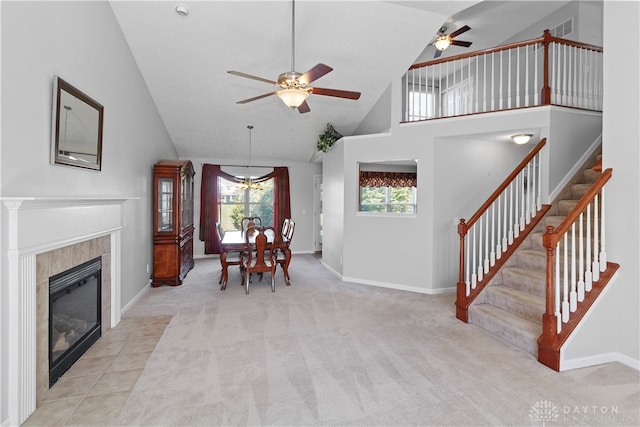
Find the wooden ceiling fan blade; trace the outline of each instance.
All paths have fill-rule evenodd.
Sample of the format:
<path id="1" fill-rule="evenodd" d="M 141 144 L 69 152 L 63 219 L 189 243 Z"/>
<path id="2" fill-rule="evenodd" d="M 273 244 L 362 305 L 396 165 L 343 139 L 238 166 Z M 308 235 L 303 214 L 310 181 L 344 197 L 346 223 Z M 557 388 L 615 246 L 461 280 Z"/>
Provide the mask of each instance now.
<path id="1" fill-rule="evenodd" d="M 267 79 L 242 72 L 238 71 L 227 71 L 227 73 L 238 76 L 263 82 L 275 85 L 279 84 L 278 83 L 272 80 Z"/>
<path id="2" fill-rule="evenodd" d="M 324 64 L 320 63 L 310 69 L 297 79 L 309 85 L 310 83 L 327 74 L 333 70 L 333 68 Z"/>
<path id="3" fill-rule="evenodd" d="M 464 26 L 449 34 L 450 37 L 453 38 L 471 29 L 468 25 L 464 25 Z"/>
<path id="4" fill-rule="evenodd" d="M 308 104 L 305 99 L 301 105 L 297 107 L 299 113 L 301 113 L 301 114 L 310 112 L 310 108 Z"/>
<path id="5" fill-rule="evenodd" d="M 254 97 L 243 100 L 237 102 L 237 104 L 244 104 L 260 99 L 276 94 L 276 92 L 270 92 L 272 93 L 268 93 L 264 94 Z"/>
<path id="6" fill-rule="evenodd" d="M 472 43 L 473 42 L 455 40 L 451 40 L 451 45 L 453 45 L 465 47 L 469 47 Z"/>
<path id="7" fill-rule="evenodd" d="M 341 90 L 322 88 L 314 87 L 310 90 L 312 94 L 328 96 L 336 97 L 355 100 L 359 99 L 361 94 L 360 92 L 347 91 Z"/>

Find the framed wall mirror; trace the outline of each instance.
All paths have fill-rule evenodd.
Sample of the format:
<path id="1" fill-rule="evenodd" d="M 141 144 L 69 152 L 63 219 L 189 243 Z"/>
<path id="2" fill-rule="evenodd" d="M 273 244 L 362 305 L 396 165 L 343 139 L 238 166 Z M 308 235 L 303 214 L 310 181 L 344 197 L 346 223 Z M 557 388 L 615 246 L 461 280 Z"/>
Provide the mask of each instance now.
<path id="1" fill-rule="evenodd" d="M 103 106 L 56 75 L 54 79 L 52 130 L 51 163 L 97 170 L 101 170 L 102 135 L 103 129 Z"/>

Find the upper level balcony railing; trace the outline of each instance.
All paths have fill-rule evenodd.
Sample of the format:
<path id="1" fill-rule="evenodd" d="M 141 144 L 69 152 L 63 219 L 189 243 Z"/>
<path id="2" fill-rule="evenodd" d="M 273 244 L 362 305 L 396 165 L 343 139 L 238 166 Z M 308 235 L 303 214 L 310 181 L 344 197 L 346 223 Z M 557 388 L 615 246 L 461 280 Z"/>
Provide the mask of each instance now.
<path id="1" fill-rule="evenodd" d="M 602 111 L 602 57 L 603 51 L 600 47 L 554 37 L 546 30 L 541 37 L 534 39 L 452 57 L 414 64 L 403 77 L 403 120 L 407 122 L 545 105 L 556 105 L 598 111 Z"/>

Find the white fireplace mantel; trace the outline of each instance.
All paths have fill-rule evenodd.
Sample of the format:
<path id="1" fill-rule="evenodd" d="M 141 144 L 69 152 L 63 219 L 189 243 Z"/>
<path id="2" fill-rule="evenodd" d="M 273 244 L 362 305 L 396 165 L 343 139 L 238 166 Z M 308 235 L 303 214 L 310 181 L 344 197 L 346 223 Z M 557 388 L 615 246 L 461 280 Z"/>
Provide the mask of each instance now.
<path id="1" fill-rule="evenodd" d="M 8 414 L 11 425 L 21 425 L 36 408 L 36 255 L 107 235 L 111 238 L 111 328 L 120 321 L 121 252 L 121 231 L 124 226 L 123 204 L 138 197 L 113 197 L 91 196 L 82 197 L 2 197 L 2 246 L 7 250 L 6 267 L 2 269 L 7 301 L 2 308 L 7 310 L 8 330 L 8 363 L 9 369 L 7 381 L 8 403 Z"/>

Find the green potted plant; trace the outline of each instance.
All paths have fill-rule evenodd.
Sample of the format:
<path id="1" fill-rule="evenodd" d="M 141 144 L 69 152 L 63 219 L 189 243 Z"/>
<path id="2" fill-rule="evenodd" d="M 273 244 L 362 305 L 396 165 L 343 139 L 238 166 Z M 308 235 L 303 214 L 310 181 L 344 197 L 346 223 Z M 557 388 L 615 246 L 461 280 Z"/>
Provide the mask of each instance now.
<path id="1" fill-rule="evenodd" d="M 318 151 L 326 152 L 333 146 L 336 141 L 340 139 L 343 135 L 336 131 L 332 125 L 328 123 L 324 132 L 318 136 L 317 147 Z"/>

